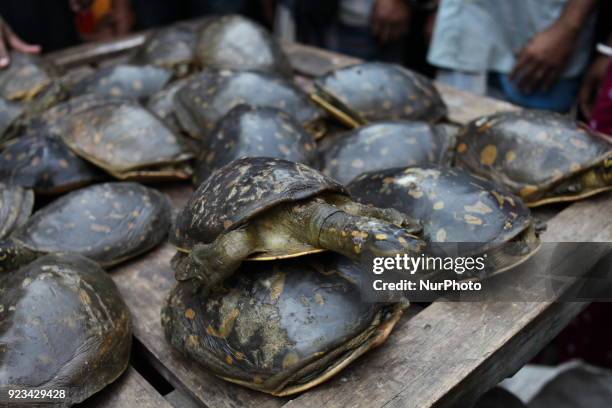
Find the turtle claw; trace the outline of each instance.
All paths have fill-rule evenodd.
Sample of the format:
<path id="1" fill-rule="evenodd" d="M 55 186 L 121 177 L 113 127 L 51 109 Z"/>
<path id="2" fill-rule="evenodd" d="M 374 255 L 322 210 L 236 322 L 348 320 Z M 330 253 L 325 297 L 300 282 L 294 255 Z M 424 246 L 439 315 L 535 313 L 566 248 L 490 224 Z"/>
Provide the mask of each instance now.
<path id="1" fill-rule="evenodd" d="M 381 210 L 385 213 L 385 217 L 383 219 L 397 226 L 405 229 L 413 234 L 419 234 L 423 230 L 421 223 L 417 220 L 411 217 L 392 208 L 391 208 Z"/>

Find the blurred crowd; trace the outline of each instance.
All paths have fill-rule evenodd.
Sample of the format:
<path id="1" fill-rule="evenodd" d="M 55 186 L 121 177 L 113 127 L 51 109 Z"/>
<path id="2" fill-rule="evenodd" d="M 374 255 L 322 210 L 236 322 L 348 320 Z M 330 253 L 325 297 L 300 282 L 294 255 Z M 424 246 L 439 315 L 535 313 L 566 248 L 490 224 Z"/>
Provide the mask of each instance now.
<path id="1" fill-rule="evenodd" d="M 612 2 L 603 0 L 273 0 L 1 0 L 0 5 L 0 67 L 9 64 L 8 49 L 34 53 L 54 50 L 86 41 L 106 40 L 135 31 L 166 25 L 175 21 L 215 14 L 241 13 L 258 21 L 286 40 L 294 40 L 365 59 L 400 63 L 445 83 L 473 92 L 509 101 L 525 107 L 575 113 L 603 133 L 612 134 L 612 68 L 608 63 L 612 50 Z"/>

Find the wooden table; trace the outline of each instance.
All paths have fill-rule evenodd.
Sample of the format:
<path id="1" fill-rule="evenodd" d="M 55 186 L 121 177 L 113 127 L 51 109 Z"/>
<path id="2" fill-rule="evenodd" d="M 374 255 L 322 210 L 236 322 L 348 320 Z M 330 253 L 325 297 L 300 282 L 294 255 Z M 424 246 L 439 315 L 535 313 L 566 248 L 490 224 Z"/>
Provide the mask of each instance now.
<path id="1" fill-rule="evenodd" d="M 147 363 L 148 368 L 140 370 L 148 377 L 160 375 L 175 389 L 164 397 L 132 367 L 119 381 L 86 402 L 85 406 L 108 407 L 140 406 L 144 407 L 205 406 L 212 408 L 241 407 L 285 407 L 290 408 L 349 407 L 397 407 L 468 406 L 481 394 L 518 370 L 552 339 L 585 307 L 586 303 L 555 302 L 555 298 L 571 290 L 575 280 L 590 270 L 610 249 L 612 242 L 612 194 L 605 194 L 585 201 L 535 212 L 548 218 L 548 228 L 541 238 L 547 243 L 565 242 L 570 244 L 549 245 L 530 260 L 519 276 L 513 276 L 512 284 L 498 287 L 498 292 L 488 292 L 487 300 L 456 302 L 438 301 L 403 319 L 385 344 L 357 361 L 331 381 L 292 399 L 271 397 L 218 379 L 171 348 L 163 337 L 160 321 L 160 309 L 174 281 L 169 262 L 174 251 L 169 244 L 162 245 L 155 251 L 110 271 L 132 312 L 135 338 L 134 358 Z M 437 85 L 450 109 L 450 121 L 461 124 L 479 116 L 501 110 L 517 109 L 510 104 L 466 93 L 446 86 Z M 285 48 L 297 72 L 306 77 L 312 77 L 337 67 L 353 64 L 358 60 L 302 45 L 286 44 Z M 98 60 L 102 56 L 120 54 L 143 43 L 143 35 L 137 34 L 121 40 L 94 46 L 82 46 L 48 56 L 61 65 L 73 66 Z M 553 298 L 539 274 L 544 265 L 552 265 L 560 272 L 574 275 Z M 187 184 L 161 187 L 171 198 L 176 207 L 180 207 L 191 191 Z M 529 293 L 529 302 L 497 301 L 521 293 Z M 589 252 L 585 257 L 582 242 L 607 242 L 608 244 L 585 249 Z"/>

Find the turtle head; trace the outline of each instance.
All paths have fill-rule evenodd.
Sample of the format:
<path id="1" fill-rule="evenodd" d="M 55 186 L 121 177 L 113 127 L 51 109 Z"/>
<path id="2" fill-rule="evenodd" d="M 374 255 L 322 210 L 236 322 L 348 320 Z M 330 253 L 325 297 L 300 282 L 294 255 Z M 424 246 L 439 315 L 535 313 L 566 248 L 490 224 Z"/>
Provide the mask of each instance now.
<path id="1" fill-rule="evenodd" d="M 0 241 L 0 273 L 12 271 L 17 269 L 27 264 L 36 259 L 37 255 L 35 252 L 12 240 L 8 239 Z"/>

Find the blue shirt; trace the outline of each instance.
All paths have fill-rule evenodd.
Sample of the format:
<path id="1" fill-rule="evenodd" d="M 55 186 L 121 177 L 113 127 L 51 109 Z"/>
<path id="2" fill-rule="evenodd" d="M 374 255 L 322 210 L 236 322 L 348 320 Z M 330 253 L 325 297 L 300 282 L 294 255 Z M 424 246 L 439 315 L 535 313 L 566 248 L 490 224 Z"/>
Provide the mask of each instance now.
<path id="1" fill-rule="evenodd" d="M 535 34 L 548 28 L 561 14 L 568 0 L 441 0 L 433 36 L 427 60 L 433 65 L 443 68 L 471 72 L 489 72 L 510 73 L 515 63 L 515 55 Z M 580 33 L 576 48 L 563 75 L 564 78 L 576 77 L 582 73 L 588 62 L 594 28 L 594 16 L 591 17 Z"/>

